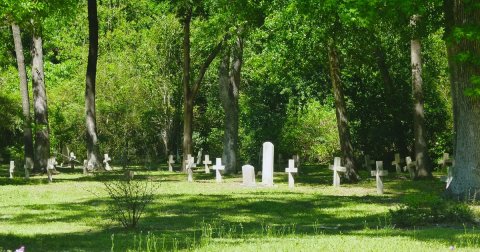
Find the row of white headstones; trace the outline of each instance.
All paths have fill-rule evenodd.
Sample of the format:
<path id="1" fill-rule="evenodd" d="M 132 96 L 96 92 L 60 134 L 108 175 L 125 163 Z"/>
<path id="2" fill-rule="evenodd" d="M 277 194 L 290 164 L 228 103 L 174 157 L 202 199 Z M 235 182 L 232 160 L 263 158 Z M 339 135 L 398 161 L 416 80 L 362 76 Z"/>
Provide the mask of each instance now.
<path id="1" fill-rule="evenodd" d="M 270 142 L 265 142 L 263 145 L 262 174 L 262 185 L 269 187 L 274 186 L 273 179 L 274 151 L 274 145 Z M 255 175 L 255 168 L 251 165 L 247 164 L 242 166 L 242 173 L 243 183 L 242 185 L 251 187 L 252 186 L 256 186 Z M 192 155 L 188 154 L 185 162 L 187 174 L 187 181 L 193 182 L 193 169 L 200 163 L 197 156 L 197 163 L 194 162 L 194 158 Z M 289 166 L 284 170 L 288 175 L 288 184 L 290 188 L 294 188 L 294 179 L 293 174 L 298 172 L 298 168 L 295 167 L 295 159 L 289 159 Z M 221 158 L 216 158 L 216 163 L 211 168 L 216 171 L 216 182 L 221 184 L 222 180 L 221 171 L 225 170 L 225 167 L 222 162 Z M 205 173 L 210 173 L 209 165 L 213 164 L 208 154 L 203 161 L 205 168 Z M 168 162 L 169 171 L 173 171 L 173 165 L 175 162 L 172 155 L 170 155 L 167 164 Z"/>
<path id="2" fill-rule="evenodd" d="M 372 161 L 368 155 L 366 155 L 365 160 L 364 167 L 371 172 L 371 176 L 376 176 L 376 185 L 378 194 L 383 194 L 384 190 L 383 182 L 381 177 L 389 175 L 387 170 L 383 170 L 383 161 Z M 442 179 L 446 182 L 447 189 L 452 179 L 452 171 L 451 166 L 455 165 L 454 164 L 454 160 L 449 157 L 449 153 L 444 153 L 442 159 L 437 163 L 443 168 L 447 168 L 447 177 Z M 340 187 L 340 177 L 339 173 L 346 172 L 346 167 L 341 166 L 341 157 L 335 157 L 334 164 L 329 167 L 333 172 L 333 187 Z M 415 177 L 416 172 L 415 170 L 417 166 L 416 161 L 412 161 L 411 157 L 407 156 L 405 159 L 406 166 L 403 167 L 403 171 L 409 171 L 411 178 Z M 403 163 L 400 154 L 396 153 L 394 157 L 394 161 L 392 161 L 392 165 L 394 165 L 397 173 L 401 173 L 401 166 Z M 376 164 L 376 170 L 371 170 L 371 165 Z"/>
<path id="3" fill-rule="evenodd" d="M 46 170 L 47 172 L 48 181 L 51 182 L 53 181 L 53 175 L 55 170 L 58 163 L 55 157 L 52 157 L 48 159 Z M 108 154 L 104 154 L 104 158 L 103 162 L 105 165 L 105 170 L 107 171 L 111 171 L 112 169 L 108 163 L 112 160 L 111 159 Z M 10 161 L 9 174 L 9 178 L 12 179 L 14 178 L 15 165 L 15 161 Z M 84 174 L 86 174 L 88 169 L 89 165 L 87 160 L 84 160 L 84 164 L 83 168 Z M 69 162 L 73 163 L 76 159 L 75 153 L 71 152 L 69 158 Z M 25 175 L 25 179 L 29 179 L 29 170 L 25 165 L 24 167 Z"/>

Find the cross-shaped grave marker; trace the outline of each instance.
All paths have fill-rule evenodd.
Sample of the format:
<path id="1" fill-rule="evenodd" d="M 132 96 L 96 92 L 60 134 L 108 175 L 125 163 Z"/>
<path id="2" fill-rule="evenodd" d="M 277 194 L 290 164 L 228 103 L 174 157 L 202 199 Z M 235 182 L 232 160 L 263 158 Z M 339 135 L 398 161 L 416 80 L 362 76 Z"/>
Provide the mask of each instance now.
<path id="1" fill-rule="evenodd" d="M 371 160 L 369 155 L 365 155 L 364 158 L 364 166 L 367 170 L 367 171 L 371 172 L 372 168 L 371 170 L 371 166 L 375 164 L 376 163 L 372 160 Z"/>
<path id="2" fill-rule="evenodd" d="M 176 163 L 175 162 L 173 158 L 173 155 L 169 155 L 169 158 L 167 164 L 168 162 L 168 167 L 170 172 L 173 172 L 173 168 L 172 164 Z"/>
<path id="3" fill-rule="evenodd" d="M 384 188 L 383 183 L 381 177 L 383 176 L 387 176 L 389 171 L 383 170 L 383 161 L 376 161 L 376 169 L 375 171 L 371 171 L 371 176 L 375 176 L 376 177 L 376 181 L 377 193 L 379 194 L 383 194 L 383 190 Z"/>
<path id="4" fill-rule="evenodd" d="M 225 168 L 226 167 L 222 165 L 221 158 L 216 158 L 216 163 L 213 167 L 214 170 L 216 170 L 216 182 L 218 183 L 222 182 L 222 177 L 220 171 L 220 170 L 224 170 Z"/>
<path id="5" fill-rule="evenodd" d="M 443 153 L 443 155 L 442 159 L 437 163 L 441 166 L 442 170 L 443 168 L 448 167 L 453 165 L 453 160 L 449 157 L 449 153 Z"/>
<path id="6" fill-rule="evenodd" d="M 104 158 L 103 163 L 105 163 L 105 170 L 109 171 L 113 170 L 112 169 L 109 164 L 109 163 L 111 160 L 111 159 L 108 154 L 104 154 Z"/>
<path id="7" fill-rule="evenodd" d="M 189 154 L 188 153 L 187 158 L 185 161 L 187 176 L 187 181 L 189 182 L 193 182 L 193 167 L 196 167 L 196 162 L 195 164 L 194 157 Z"/>
<path id="8" fill-rule="evenodd" d="M 297 173 L 298 171 L 294 164 L 295 163 L 294 159 L 289 159 L 289 167 L 285 169 L 285 172 L 288 173 L 288 180 L 289 188 L 294 188 L 294 180 L 292 172 L 293 173 Z"/>
<path id="9" fill-rule="evenodd" d="M 408 170 L 411 178 L 415 178 L 415 171 L 416 165 L 416 161 L 412 161 L 411 157 L 407 156 L 406 159 L 406 166 L 404 167 L 404 171 Z"/>
<path id="10" fill-rule="evenodd" d="M 335 187 L 339 187 L 340 185 L 340 179 L 339 172 L 346 172 L 346 167 L 342 167 L 341 164 L 341 158 L 339 157 L 335 157 L 334 160 L 334 164 L 329 167 L 330 170 L 333 170 L 333 186 Z"/>
<path id="11" fill-rule="evenodd" d="M 401 158 L 399 153 L 396 153 L 394 156 L 394 160 L 391 164 L 395 166 L 397 174 L 398 173 L 402 172 L 401 171 Z"/>
<path id="12" fill-rule="evenodd" d="M 15 166 L 14 161 L 10 161 L 9 174 L 9 178 L 12 179 L 14 178 L 14 172 Z"/>
<path id="13" fill-rule="evenodd" d="M 205 166 L 205 173 L 210 173 L 209 165 L 213 164 L 212 163 L 210 159 L 209 161 L 209 155 L 205 155 L 205 161 L 204 159 L 203 163 Z"/>

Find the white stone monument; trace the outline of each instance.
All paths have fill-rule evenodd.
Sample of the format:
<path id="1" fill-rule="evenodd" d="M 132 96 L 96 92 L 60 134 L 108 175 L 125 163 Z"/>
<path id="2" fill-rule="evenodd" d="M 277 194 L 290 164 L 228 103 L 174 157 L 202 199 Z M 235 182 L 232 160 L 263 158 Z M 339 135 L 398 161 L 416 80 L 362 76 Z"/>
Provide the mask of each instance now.
<path id="1" fill-rule="evenodd" d="M 274 145 L 270 142 L 265 142 L 263 145 L 263 152 L 262 173 L 262 184 L 265 186 L 273 186 L 273 181 L 274 161 Z"/>
<path id="2" fill-rule="evenodd" d="M 254 167 L 250 165 L 243 165 L 242 168 L 243 186 L 251 187 L 255 187 L 256 185 L 255 178 L 255 174 Z"/>
<path id="3" fill-rule="evenodd" d="M 453 165 L 453 160 L 449 157 L 449 153 L 443 153 L 443 157 L 442 158 L 438 163 L 442 169 L 445 168 L 449 167 Z"/>
<path id="4" fill-rule="evenodd" d="M 53 173 L 55 169 L 56 161 L 54 157 L 48 159 L 47 167 L 46 171 L 47 170 L 48 181 L 51 182 L 53 181 Z"/>
<path id="5" fill-rule="evenodd" d="M 371 172 L 372 168 L 371 170 L 371 166 L 375 164 L 376 163 L 372 160 L 371 160 L 369 155 L 365 155 L 364 158 L 364 169 L 365 167 L 367 171 Z"/>
<path id="6" fill-rule="evenodd" d="M 415 177 L 416 161 L 412 161 L 411 157 L 407 156 L 406 159 L 406 166 L 404 167 L 404 171 L 407 171 L 408 169 L 411 179 L 414 179 Z"/>
<path id="7" fill-rule="evenodd" d="M 72 169 L 76 168 L 75 167 L 76 156 L 75 155 L 73 152 L 70 152 L 69 158 L 69 162 Z"/>
<path id="8" fill-rule="evenodd" d="M 197 154 L 197 160 L 196 165 L 200 165 L 201 161 L 202 153 L 203 149 L 200 149 Z"/>
<path id="9" fill-rule="evenodd" d="M 292 172 L 293 173 L 297 173 L 298 171 L 294 164 L 294 159 L 290 159 L 289 162 L 289 167 L 285 169 L 285 172 L 288 173 L 288 180 L 289 188 L 294 188 L 294 180 Z"/>
<path id="10" fill-rule="evenodd" d="M 111 171 L 112 169 L 109 164 L 109 163 L 111 160 L 111 159 L 108 154 L 104 154 L 104 158 L 103 162 L 105 165 L 105 170 L 107 171 Z"/>
<path id="11" fill-rule="evenodd" d="M 225 169 L 225 166 L 222 165 L 221 158 L 216 158 L 216 163 L 213 167 L 214 170 L 216 170 L 216 182 L 218 183 L 222 182 L 222 177 L 220 171 Z"/>
<path id="12" fill-rule="evenodd" d="M 371 171 L 371 176 L 375 176 L 376 178 L 376 183 L 377 193 L 379 194 L 383 194 L 383 190 L 384 188 L 381 176 L 387 176 L 389 171 L 383 170 L 383 161 L 376 161 L 376 169 L 375 171 Z"/>
<path id="13" fill-rule="evenodd" d="M 210 173 L 209 165 L 213 164 L 212 163 L 210 159 L 209 161 L 209 155 L 205 155 L 205 161 L 204 159 L 203 163 L 205 166 L 205 172 L 206 174 Z"/>
<path id="14" fill-rule="evenodd" d="M 86 160 L 84 160 L 83 165 L 83 174 L 86 175 L 87 173 L 88 165 L 88 161 Z"/>
<path id="15" fill-rule="evenodd" d="M 397 174 L 398 173 L 402 172 L 401 171 L 401 158 L 399 153 L 396 153 L 394 156 L 394 160 L 391 164 L 395 166 Z"/>
<path id="16" fill-rule="evenodd" d="M 300 159 L 299 155 L 293 155 L 292 160 L 293 158 L 295 165 L 296 163 L 297 168 L 301 167 L 300 166 Z"/>
<path id="17" fill-rule="evenodd" d="M 14 172 L 15 166 L 14 161 L 10 161 L 9 174 L 9 178 L 12 179 L 14 178 Z"/>
<path id="18" fill-rule="evenodd" d="M 193 167 L 196 167 L 196 163 L 194 161 L 194 157 L 189 154 L 188 153 L 187 158 L 185 161 L 187 176 L 187 181 L 189 182 L 193 182 Z"/>
<path id="19" fill-rule="evenodd" d="M 167 164 L 168 162 L 168 166 L 169 172 L 173 172 L 173 168 L 172 164 L 176 163 L 175 162 L 173 158 L 173 155 L 169 155 L 169 158 Z"/>
<path id="20" fill-rule="evenodd" d="M 29 179 L 29 170 L 26 164 L 24 166 L 25 175 L 25 179 Z"/>
<path id="21" fill-rule="evenodd" d="M 346 167 L 342 167 L 341 164 L 341 158 L 339 157 L 335 157 L 334 160 L 334 164 L 329 167 L 330 170 L 333 170 L 333 186 L 335 187 L 339 187 L 340 185 L 340 177 L 339 172 L 346 172 Z"/>

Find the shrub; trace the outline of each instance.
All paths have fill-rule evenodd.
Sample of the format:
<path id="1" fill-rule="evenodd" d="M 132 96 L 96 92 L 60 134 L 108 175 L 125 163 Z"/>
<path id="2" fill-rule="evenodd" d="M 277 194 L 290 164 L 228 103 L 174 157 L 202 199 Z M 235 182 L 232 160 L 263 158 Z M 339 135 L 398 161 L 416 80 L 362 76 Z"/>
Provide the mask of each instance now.
<path id="1" fill-rule="evenodd" d="M 147 180 L 133 180 L 126 178 L 124 179 L 104 182 L 106 192 L 107 192 L 110 198 L 108 202 L 108 211 L 110 216 L 114 221 L 118 221 L 126 228 L 135 228 L 139 220 L 144 212 L 147 205 L 153 201 L 156 188 L 152 182 Z"/>

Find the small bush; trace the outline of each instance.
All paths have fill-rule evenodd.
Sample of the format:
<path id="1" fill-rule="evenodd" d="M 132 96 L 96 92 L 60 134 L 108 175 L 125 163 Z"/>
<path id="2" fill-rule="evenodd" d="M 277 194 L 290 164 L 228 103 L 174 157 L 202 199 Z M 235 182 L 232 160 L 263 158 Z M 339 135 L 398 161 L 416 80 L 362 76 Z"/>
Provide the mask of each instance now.
<path id="1" fill-rule="evenodd" d="M 417 204 L 405 206 L 402 206 L 395 210 L 390 210 L 392 221 L 395 225 L 402 227 L 420 226 L 424 225 L 442 223 L 469 223 L 474 221 L 474 213 L 467 204 L 454 202 L 439 201 L 437 202 L 432 202 L 427 205 Z"/>
<path id="2" fill-rule="evenodd" d="M 151 181 L 133 180 L 127 178 L 122 180 L 108 181 L 104 183 L 106 191 L 111 199 L 108 203 L 108 211 L 110 216 L 114 221 L 118 221 L 126 228 L 135 228 L 139 220 L 144 212 L 147 205 L 153 201 L 156 188 Z"/>

